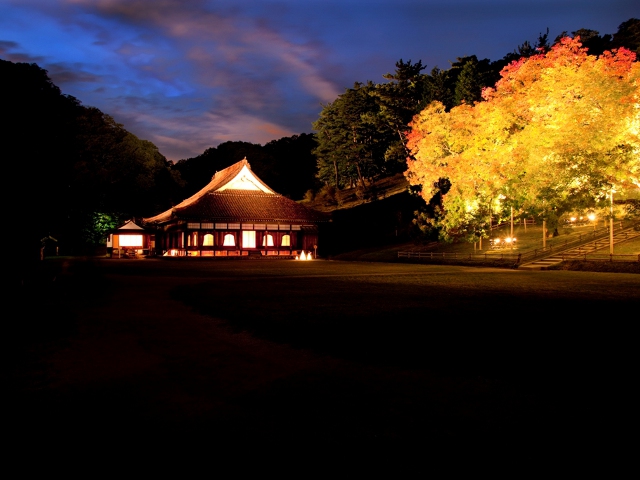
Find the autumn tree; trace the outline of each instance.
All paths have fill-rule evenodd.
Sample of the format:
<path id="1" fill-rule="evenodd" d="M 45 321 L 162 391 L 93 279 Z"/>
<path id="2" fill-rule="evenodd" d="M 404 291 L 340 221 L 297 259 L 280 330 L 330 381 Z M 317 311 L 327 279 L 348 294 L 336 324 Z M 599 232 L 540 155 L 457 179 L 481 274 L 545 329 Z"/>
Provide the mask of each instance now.
<path id="1" fill-rule="evenodd" d="M 441 179 L 450 180 L 451 188 L 443 197 L 441 210 L 432 221 L 440 227 L 444 238 L 460 237 L 473 240 L 487 235 L 487 224 L 500 219 L 512 207 L 518 212 L 546 217 L 580 205 L 594 204 L 604 199 L 614 186 L 640 186 L 639 141 L 640 120 L 638 108 L 640 68 L 633 53 L 623 48 L 597 56 L 590 56 L 577 38 L 565 37 L 548 52 L 523 58 L 504 67 L 497 85 L 482 92 L 485 101 L 472 105 L 464 104 L 447 111 L 442 103 L 434 102 L 414 118 L 408 138 L 413 160 L 409 160 L 406 175 L 411 184 L 420 185 L 426 202 L 438 192 Z"/>

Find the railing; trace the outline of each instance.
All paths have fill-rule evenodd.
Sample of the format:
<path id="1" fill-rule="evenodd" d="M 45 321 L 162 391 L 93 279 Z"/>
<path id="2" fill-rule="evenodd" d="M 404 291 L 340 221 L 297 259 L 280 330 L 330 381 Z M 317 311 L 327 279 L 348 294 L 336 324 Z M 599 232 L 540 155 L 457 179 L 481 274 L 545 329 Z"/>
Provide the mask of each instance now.
<path id="1" fill-rule="evenodd" d="M 479 254 L 475 253 L 455 253 L 433 252 L 409 251 L 398 251 L 398 258 L 417 259 L 462 259 L 482 261 L 483 260 L 511 260 L 515 263 L 520 263 L 520 254 L 492 253 Z"/>
<path id="2" fill-rule="evenodd" d="M 561 251 L 594 240 L 602 238 L 607 238 L 608 234 L 608 228 L 602 228 L 604 229 L 597 230 L 587 233 L 580 233 L 577 238 L 559 243 L 555 243 L 542 248 L 538 248 L 522 253 L 521 259 L 524 261 L 529 261 L 539 257 L 545 256 L 556 251 Z"/>
<path id="3" fill-rule="evenodd" d="M 561 252 L 588 242 L 608 238 L 608 228 L 602 228 L 588 233 L 582 233 L 570 240 L 565 240 L 564 242 L 551 244 L 543 248 L 538 248 L 526 252 L 516 253 L 498 253 L 494 250 L 490 253 L 479 254 L 477 253 L 453 253 L 433 252 L 423 251 L 424 248 L 428 248 L 437 244 L 437 242 L 424 246 L 419 249 L 398 252 L 398 258 L 415 259 L 456 259 L 479 260 L 512 260 L 516 263 L 527 262 L 537 258 L 547 256 L 554 252 Z M 637 236 L 637 233 L 629 229 L 614 234 L 618 237 L 624 236 L 623 240 Z M 594 255 L 587 252 L 571 256 L 567 255 L 567 258 L 575 258 L 586 255 Z M 606 255 L 606 260 L 615 261 L 610 259 L 611 255 Z M 630 256 L 634 258 L 626 261 L 635 261 L 635 254 Z"/>
<path id="4" fill-rule="evenodd" d="M 502 260 L 507 259 L 513 260 L 517 263 L 527 260 L 528 261 L 540 257 L 545 256 L 556 251 L 561 251 L 583 243 L 601 238 L 606 238 L 609 229 L 605 229 L 595 230 L 586 234 L 582 233 L 576 238 L 544 247 L 516 254 L 512 253 L 496 253 L 495 249 L 490 253 L 479 254 L 477 253 L 447 253 L 418 251 L 414 250 L 410 251 L 398 251 L 398 258 L 417 259 L 433 259 L 440 258 L 480 260 L 498 259 Z M 429 248 L 427 246 L 422 248 Z"/>
<path id="5" fill-rule="evenodd" d="M 627 262 L 640 262 L 640 254 L 602 254 L 584 253 L 586 254 L 570 255 L 561 255 L 563 261 L 566 260 L 597 261 L 605 261 L 614 262 L 618 261 Z"/>

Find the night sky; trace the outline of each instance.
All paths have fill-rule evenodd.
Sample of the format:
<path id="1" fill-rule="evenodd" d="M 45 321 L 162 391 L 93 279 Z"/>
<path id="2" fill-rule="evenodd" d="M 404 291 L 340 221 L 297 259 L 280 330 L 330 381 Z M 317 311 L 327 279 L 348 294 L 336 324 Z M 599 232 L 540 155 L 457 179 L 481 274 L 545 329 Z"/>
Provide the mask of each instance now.
<path id="1" fill-rule="evenodd" d="M 262 144 L 286 136 L 309 132 L 323 106 L 358 81 L 385 82 L 381 75 L 394 71 L 396 60 L 421 60 L 428 73 L 435 65 L 446 70 L 457 57 L 468 55 L 497 60 L 527 40 L 533 43 L 548 28 L 551 41 L 563 31 L 571 32 L 583 28 L 614 34 L 623 21 L 640 17 L 640 2 L 633 0 L 278 0 L 0 0 L 0 58 L 16 62 L 34 62 L 49 72 L 50 77 L 63 93 L 77 97 L 86 106 L 96 106 L 139 137 L 153 142 L 168 159 L 177 160 L 194 156 L 225 141 L 245 141 Z"/>

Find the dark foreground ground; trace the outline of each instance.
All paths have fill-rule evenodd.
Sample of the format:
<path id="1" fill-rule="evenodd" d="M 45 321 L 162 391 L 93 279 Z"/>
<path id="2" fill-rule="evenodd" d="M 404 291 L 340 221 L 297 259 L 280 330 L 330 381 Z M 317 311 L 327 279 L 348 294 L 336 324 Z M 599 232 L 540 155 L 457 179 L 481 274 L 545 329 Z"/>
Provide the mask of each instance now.
<path id="1" fill-rule="evenodd" d="M 113 445 L 179 447 L 196 446 L 214 453 L 222 445 L 258 445 L 295 444 L 312 449 L 339 445 L 343 452 L 360 445 L 406 445 L 429 457 L 443 451 L 456 456 L 482 451 L 484 461 L 500 463 L 507 451 L 535 461 L 554 452 L 566 456 L 569 450 L 594 451 L 619 441 L 630 424 L 629 403 L 637 382 L 636 329 L 640 314 L 640 275 L 561 271 L 536 272 L 457 266 L 316 261 L 167 259 L 125 260 L 65 258 L 45 261 L 42 275 L 15 292 L 4 315 L 5 387 L 4 434 L 15 448 L 39 455 L 44 451 L 90 449 L 96 452 Z"/>

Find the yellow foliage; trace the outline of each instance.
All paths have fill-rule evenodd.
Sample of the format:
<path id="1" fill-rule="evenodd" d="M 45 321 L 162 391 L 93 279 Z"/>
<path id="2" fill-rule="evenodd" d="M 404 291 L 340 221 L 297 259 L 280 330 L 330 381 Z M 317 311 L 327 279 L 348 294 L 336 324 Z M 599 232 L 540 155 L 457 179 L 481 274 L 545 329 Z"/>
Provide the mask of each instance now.
<path id="1" fill-rule="evenodd" d="M 505 198 L 504 204 L 529 213 L 567 206 L 573 201 L 600 198 L 615 185 L 640 185 L 640 64 L 635 62 L 635 54 L 625 49 L 605 53 L 599 57 L 589 56 L 577 39 L 566 38 L 548 52 L 514 62 L 504 69 L 496 86 L 483 92 L 484 102 L 456 107 L 447 113 L 442 104 L 435 101 L 414 118 L 408 138 L 408 146 L 413 157 L 408 162 L 407 178 L 412 185 L 421 185 L 427 202 L 438 190 L 437 183 L 440 178 L 447 178 L 453 187 L 442 199 L 445 214 L 455 217 L 442 222 L 443 226 L 454 229 L 468 220 L 469 205 L 490 205 L 495 198 Z"/>

